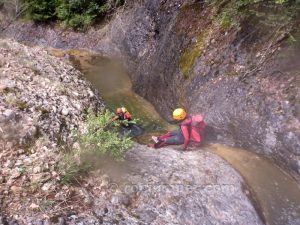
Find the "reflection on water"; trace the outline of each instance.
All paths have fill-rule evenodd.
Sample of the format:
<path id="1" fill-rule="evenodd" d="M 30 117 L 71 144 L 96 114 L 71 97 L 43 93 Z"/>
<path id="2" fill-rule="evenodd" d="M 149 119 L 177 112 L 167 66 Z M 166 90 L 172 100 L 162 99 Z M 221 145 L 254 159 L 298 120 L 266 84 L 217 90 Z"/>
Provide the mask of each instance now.
<path id="1" fill-rule="evenodd" d="M 227 161 L 242 175 L 253 192 L 257 201 L 268 224 L 279 225 L 300 225 L 300 189 L 296 182 L 289 176 L 271 162 L 252 153 L 244 150 L 231 148 L 220 145 L 212 145 L 207 147 L 208 150 L 218 155 Z M 64 52 L 57 50 L 51 50 L 51 53 L 59 57 L 68 56 L 76 67 L 82 71 L 86 77 L 100 93 L 107 105 L 111 110 L 124 105 L 132 114 L 135 118 L 140 118 L 145 129 L 145 134 L 137 140 L 141 143 L 147 143 L 152 134 L 159 134 L 165 130 L 176 129 L 176 127 L 172 126 L 162 119 L 151 104 L 131 90 L 131 81 L 120 65 L 116 61 L 99 56 L 80 50 L 71 50 Z"/>

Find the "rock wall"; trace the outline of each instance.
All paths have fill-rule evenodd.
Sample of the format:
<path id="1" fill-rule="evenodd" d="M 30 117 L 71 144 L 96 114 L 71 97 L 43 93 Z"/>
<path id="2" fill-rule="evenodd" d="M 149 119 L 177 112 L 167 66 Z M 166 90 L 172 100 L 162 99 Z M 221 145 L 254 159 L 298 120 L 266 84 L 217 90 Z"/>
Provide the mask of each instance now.
<path id="1" fill-rule="evenodd" d="M 207 138 L 216 141 L 249 149 L 273 159 L 282 166 L 286 168 L 299 178 L 300 170 L 300 102 L 300 81 L 299 72 L 300 64 L 296 60 L 299 56 L 299 32 L 295 31 L 299 24 L 297 17 L 288 27 L 276 25 L 268 25 L 268 16 L 276 14 L 272 9 L 268 9 L 266 17 L 259 18 L 255 15 L 250 15 L 240 22 L 239 29 L 233 28 L 223 29 L 213 18 L 215 12 L 202 1 L 147 1 L 143 4 L 131 10 L 128 14 L 119 15 L 116 20 L 112 22 L 110 36 L 113 43 L 118 44 L 123 55 L 127 56 L 135 91 L 151 101 L 162 114 L 169 118 L 172 109 L 178 106 L 186 107 L 191 113 L 203 113 L 206 117 L 206 121 L 209 126 Z M 293 34 L 298 40 L 290 44 L 288 39 L 288 33 Z"/>

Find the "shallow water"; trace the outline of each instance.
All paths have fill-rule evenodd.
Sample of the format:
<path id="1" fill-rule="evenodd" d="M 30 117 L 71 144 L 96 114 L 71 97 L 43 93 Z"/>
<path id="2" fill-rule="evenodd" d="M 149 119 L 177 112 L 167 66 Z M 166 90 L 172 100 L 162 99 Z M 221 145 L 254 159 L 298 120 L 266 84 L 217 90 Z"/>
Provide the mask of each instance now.
<path id="1" fill-rule="evenodd" d="M 267 223 L 275 225 L 300 225 L 300 189 L 296 181 L 270 161 L 251 152 L 240 149 L 231 148 L 221 145 L 210 145 L 205 148 L 221 157 L 233 166 L 244 178 L 250 188 L 256 202 Z M 146 133 L 137 139 L 139 143 L 148 143 L 151 135 L 165 132 L 165 130 L 176 129 L 176 126 L 171 125 L 162 119 L 151 104 L 131 90 L 132 86 L 129 78 L 117 61 L 92 54 L 88 52 L 80 50 L 72 50 L 64 52 L 52 49 L 50 52 L 55 55 L 61 57 L 68 57 L 74 65 L 84 73 L 86 77 L 100 93 L 109 108 L 113 110 L 118 107 L 124 106 L 131 112 L 133 116 L 140 119 Z"/>
<path id="2" fill-rule="evenodd" d="M 119 107 L 126 107 L 133 117 L 138 119 L 142 125 L 145 131 L 144 134 L 137 138 L 137 141 L 144 144 L 149 142 L 152 135 L 157 135 L 163 133 L 167 130 L 173 129 L 177 129 L 177 127 L 168 123 L 164 120 L 161 117 L 156 111 L 153 105 L 132 91 L 132 85 L 129 77 L 118 62 L 118 59 L 113 60 L 97 55 L 92 55 L 88 52 L 80 50 L 71 50 L 64 52 L 52 48 L 51 53 L 60 57 L 67 56 L 76 67 L 83 72 L 85 76 L 100 93 L 101 96 L 104 100 L 108 108 L 113 111 Z"/>
<path id="3" fill-rule="evenodd" d="M 240 149 L 231 148 L 218 144 L 209 146 L 210 151 L 220 156 L 232 165 L 244 178 L 252 190 L 265 218 L 270 224 L 279 225 L 285 225 L 289 224 L 294 225 L 300 225 L 300 190 L 298 185 L 294 179 L 284 172 L 273 163 L 270 161 L 248 151 Z"/>

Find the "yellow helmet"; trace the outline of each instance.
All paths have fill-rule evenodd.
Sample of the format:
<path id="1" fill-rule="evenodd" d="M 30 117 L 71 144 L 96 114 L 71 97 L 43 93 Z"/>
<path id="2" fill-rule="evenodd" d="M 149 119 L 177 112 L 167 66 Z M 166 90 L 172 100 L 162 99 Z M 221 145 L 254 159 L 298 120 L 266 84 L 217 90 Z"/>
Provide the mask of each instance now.
<path id="1" fill-rule="evenodd" d="M 124 107 L 120 107 L 122 108 L 117 108 L 116 113 L 118 114 L 122 113 L 126 113 L 127 111 L 128 110 Z"/>
<path id="2" fill-rule="evenodd" d="M 173 119 L 178 121 L 183 120 L 186 118 L 187 114 L 184 109 L 180 108 L 178 108 L 174 110 L 173 113 Z"/>

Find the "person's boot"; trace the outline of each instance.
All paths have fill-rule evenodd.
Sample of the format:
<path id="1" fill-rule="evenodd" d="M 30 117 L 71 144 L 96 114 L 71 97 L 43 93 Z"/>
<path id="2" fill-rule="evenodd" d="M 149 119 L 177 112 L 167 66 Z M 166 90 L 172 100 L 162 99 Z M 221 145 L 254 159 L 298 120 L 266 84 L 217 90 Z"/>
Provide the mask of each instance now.
<path id="1" fill-rule="evenodd" d="M 159 137 L 155 136 L 153 136 L 151 137 L 154 142 L 157 143 L 160 141 Z"/>
<path id="2" fill-rule="evenodd" d="M 157 149 L 163 147 L 167 145 L 166 142 L 162 141 L 158 141 L 160 142 L 153 144 L 149 144 L 146 146 Z"/>
<path id="3" fill-rule="evenodd" d="M 154 148 L 157 148 L 155 149 L 163 147 L 167 145 L 165 141 L 161 141 L 161 139 L 159 142 L 154 144 Z"/>
<path id="4" fill-rule="evenodd" d="M 155 148 L 155 144 L 148 144 L 147 147 L 154 148 Z"/>

